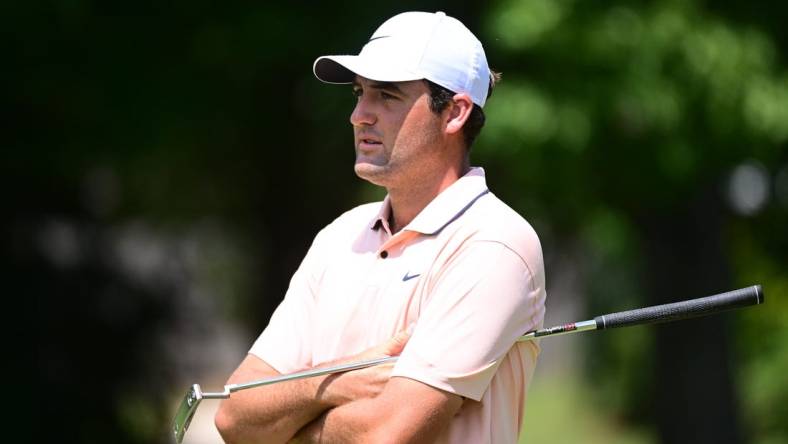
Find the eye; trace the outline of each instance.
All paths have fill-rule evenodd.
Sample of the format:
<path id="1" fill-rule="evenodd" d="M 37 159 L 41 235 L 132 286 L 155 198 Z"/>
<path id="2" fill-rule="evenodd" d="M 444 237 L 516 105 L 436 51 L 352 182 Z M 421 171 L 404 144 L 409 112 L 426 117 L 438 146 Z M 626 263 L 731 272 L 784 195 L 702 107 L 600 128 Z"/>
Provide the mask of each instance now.
<path id="1" fill-rule="evenodd" d="M 382 91 L 381 90 L 380 95 L 383 100 L 393 100 L 397 97 L 384 91 Z"/>
<path id="2" fill-rule="evenodd" d="M 363 92 L 362 88 L 358 87 L 354 87 L 352 90 L 352 95 L 356 98 L 358 98 L 362 96 Z"/>

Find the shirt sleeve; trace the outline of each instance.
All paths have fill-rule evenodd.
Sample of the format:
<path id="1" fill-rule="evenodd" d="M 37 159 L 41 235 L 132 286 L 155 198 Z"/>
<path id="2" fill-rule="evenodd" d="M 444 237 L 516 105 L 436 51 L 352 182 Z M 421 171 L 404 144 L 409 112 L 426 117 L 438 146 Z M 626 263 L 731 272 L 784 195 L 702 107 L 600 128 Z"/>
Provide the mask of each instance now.
<path id="1" fill-rule="evenodd" d="M 315 314 L 315 303 L 317 283 L 321 273 L 321 232 L 316 238 L 299 267 L 291 279 L 289 287 L 283 300 L 274 312 L 267 326 L 252 346 L 249 352 L 263 360 L 280 373 L 294 372 L 312 366 L 312 334 L 313 318 Z"/>
<path id="2" fill-rule="evenodd" d="M 502 360 L 520 335 L 542 326 L 545 294 L 543 265 L 539 263 L 530 267 L 522 257 L 501 243 L 493 241 L 473 241 L 458 252 L 436 275 L 430 289 L 430 296 L 419 318 L 412 336 L 392 372 L 392 376 L 403 376 L 477 401 L 481 399 Z"/>

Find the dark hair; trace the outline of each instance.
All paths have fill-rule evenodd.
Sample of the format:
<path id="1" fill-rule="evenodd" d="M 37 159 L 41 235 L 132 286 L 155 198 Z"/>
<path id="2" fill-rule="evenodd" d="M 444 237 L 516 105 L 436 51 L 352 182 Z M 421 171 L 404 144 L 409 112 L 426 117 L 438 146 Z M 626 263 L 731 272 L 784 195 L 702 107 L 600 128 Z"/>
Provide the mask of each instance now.
<path id="1" fill-rule="evenodd" d="M 463 127 L 463 133 L 466 150 L 469 150 L 485 123 L 485 115 L 481 107 L 474 103 L 470 114 Z M 430 108 L 434 113 L 439 114 L 448 107 L 452 100 L 455 93 L 446 88 L 426 79 L 425 81 L 430 90 Z M 491 71 L 490 80 L 487 98 L 491 96 L 494 87 L 500 80 L 500 73 Z"/>

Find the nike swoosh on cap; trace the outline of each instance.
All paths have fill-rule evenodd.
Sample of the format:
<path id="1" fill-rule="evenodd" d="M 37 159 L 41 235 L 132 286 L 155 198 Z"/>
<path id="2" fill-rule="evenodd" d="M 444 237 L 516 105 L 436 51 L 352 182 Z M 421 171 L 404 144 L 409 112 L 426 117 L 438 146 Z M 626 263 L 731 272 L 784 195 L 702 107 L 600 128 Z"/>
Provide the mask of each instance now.
<path id="1" fill-rule="evenodd" d="M 406 272 L 405 276 L 403 276 L 402 281 L 404 282 L 417 277 L 421 275 L 420 274 L 408 275 L 409 272 Z"/>
<path id="2" fill-rule="evenodd" d="M 373 37 L 369 39 L 368 43 L 378 39 L 391 37 L 392 36 L 385 35 L 383 36 L 381 36 Z"/>

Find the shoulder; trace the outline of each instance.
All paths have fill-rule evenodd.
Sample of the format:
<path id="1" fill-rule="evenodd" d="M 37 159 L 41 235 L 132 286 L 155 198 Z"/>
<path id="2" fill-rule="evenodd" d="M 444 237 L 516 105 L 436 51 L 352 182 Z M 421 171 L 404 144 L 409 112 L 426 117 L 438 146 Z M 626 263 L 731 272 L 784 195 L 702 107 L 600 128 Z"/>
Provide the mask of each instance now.
<path id="1" fill-rule="evenodd" d="M 520 257 L 533 273 L 543 273 L 543 260 L 540 240 L 535 230 L 527 220 L 491 192 L 482 198 L 467 211 L 464 229 L 471 230 L 472 234 L 469 240 L 478 241 L 489 241 L 501 243 Z"/>
<path id="2" fill-rule="evenodd" d="M 326 229 L 341 229 L 348 227 L 355 229 L 370 224 L 378 213 L 382 204 L 382 201 L 378 201 L 357 206 L 345 212 L 339 216 L 326 227 Z"/>
<path id="3" fill-rule="evenodd" d="M 371 226 L 373 220 L 378 213 L 382 204 L 382 201 L 359 205 L 343 213 L 322 229 L 315 238 L 315 242 L 321 242 L 344 241 L 355 238 L 362 229 Z"/>
<path id="4" fill-rule="evenodd" d="M 314 237 L 301 265 L 306 269 L 315 270 L 324 270 L 335 257 L 338 252 L 347 250 L 365 229 L 370 226 L 380 208 L 381 202 L 376 202 L 358 206 L 347 211 L 322 228 Z"/>

